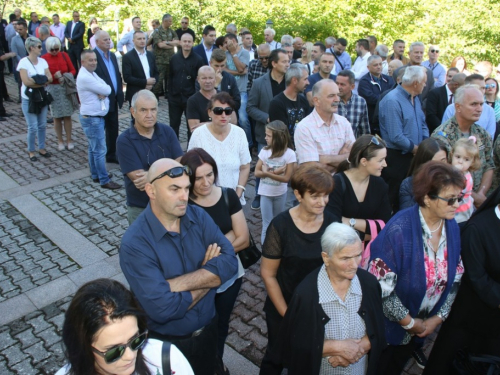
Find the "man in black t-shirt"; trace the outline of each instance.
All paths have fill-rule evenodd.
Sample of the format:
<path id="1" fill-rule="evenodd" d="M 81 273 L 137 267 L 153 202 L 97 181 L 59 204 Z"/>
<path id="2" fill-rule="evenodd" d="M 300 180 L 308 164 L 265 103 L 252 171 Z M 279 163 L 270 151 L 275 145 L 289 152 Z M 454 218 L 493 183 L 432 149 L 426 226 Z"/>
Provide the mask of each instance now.
<path id="1" fill-rule="evenodd" d="M 269 121 L 279 120 L 285 123 L 289 130 L 292 141 L 293 139 L 295 126 L 305 117 L 309 114 L 310 108 L 309 104 L 303 93 L 305 87 L 309 84 L 308 79 L 308 71 L 305 65 L 297 63 L 291 65 L 285 75 L 285 79 L 286 89 L 272 99 L 269 108 Z"/>

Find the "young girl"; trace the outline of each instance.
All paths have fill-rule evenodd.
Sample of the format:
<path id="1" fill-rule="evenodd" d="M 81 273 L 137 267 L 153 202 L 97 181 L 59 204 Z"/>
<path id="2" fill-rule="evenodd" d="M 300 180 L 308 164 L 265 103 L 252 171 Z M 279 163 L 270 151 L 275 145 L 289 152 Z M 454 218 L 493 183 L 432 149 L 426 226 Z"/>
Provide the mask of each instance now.
<path id="1" fill-rule="evenodd" d="M 266 126 L 265 135 L 267 146 L 262 149 L 258 156 L 259 158 L 255 170 L 255 176 L 261 178 L 258 193 L 261 197 L 262 230 L 261 241 L 262 245 L 264 242 L 267 228 L 273 218 L 284 210 L 286 201 L 287 191 L 287 185 L 291 177 L 296 164 L 296 156 L 294 151 L 290 148 L 291 144 L 291 140 L 287 126 L 281 121 L 273 121 Z"/>
<path id="2" fill-rule="evenodd" d="M 471 216 L 474 211 L 473 198 L 471 194 L 473 190 L 473 182 L 471 172 L 479 169 L 481 164 L 479 156 L 479 151 L 477 146 L 475 137 L 471 135 L 468 139 L 464 138 L 459 139 L 453 146 L 452 155 L 452 165 L 463 173 L 466 179 L 466 187 L 463 192 L 463 200 L 456 212 L 455 218 L 458 224 L 465 223 Z"/>

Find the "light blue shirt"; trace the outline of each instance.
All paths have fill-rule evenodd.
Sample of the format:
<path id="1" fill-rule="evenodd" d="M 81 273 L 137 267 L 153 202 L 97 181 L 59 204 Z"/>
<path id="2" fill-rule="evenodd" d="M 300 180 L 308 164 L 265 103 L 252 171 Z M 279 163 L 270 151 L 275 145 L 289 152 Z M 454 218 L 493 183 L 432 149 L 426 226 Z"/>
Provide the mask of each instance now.
<path id="1" fill-rule="evenodd" d="M 117 46 L 117 51 L 121 52 L 125 52 L 123 50 L 124 45 L 126 47 L 126 51 L 129 52 L 134 49 L 133 37 L 135 32 L 135 30 L 131 30 L 130 32 L 126 33 L 118 43 Z M 146 43 L 148 38 L 148 37 L 147 33 L 144 33 L 146 38 Z"/>
<path id="2" fill-rule="evenodd" d="M 116 93 L 118 92 L 117 88 L 117 84 L 116 71 L 112 61 L 110 57 L 111 51 L 108 51 L 108 54 L 109 58 L 106 58 L 104 52 L 97 47 L 93 50 L 98 52 L 101 56 L 107 69 L 113 84 L 114 92 Z"/>
<path id="3" fill-rule="evenodd" d="M 429 69 L 433 72 L 434 80 L 435 80 L 434 84 L 434 88 L 440 87 L 444 85 L 446 81 L 446 70 L 443 65 L 438 62 L 431 64 L 429 60 L 422 62 L 422 66 L 423 66 Z"/>
<path id="4" fill-rule="evenodd" d="M 334 55 L 335 61 L 335 71 L 331 73 L 335 75 L 337 74 L 341 71 L 351 69 L 352 64 L 350 55 L 346 52 L 344 51 L 340 56 L 334 53 L 336 52 L 331 47 L 330 52 Z M 341 67 L 340 63 L 342 64 L 343 68 Z"/>
<path id="5" fill-rule="evenodd" d="M 496 124 L 495 113 L 494 109 L 485 102 L 483 105 L 483 110 L 479 120 L 475 123 L 485 129 L 490 135 L 492 140 L 494 139 L 494 135 L 496 130 Z M 445 123 L 449 119 L 455 115 L 455 104 L 450 104 L 447 108 L 443 116 L 442 123 Z"/>

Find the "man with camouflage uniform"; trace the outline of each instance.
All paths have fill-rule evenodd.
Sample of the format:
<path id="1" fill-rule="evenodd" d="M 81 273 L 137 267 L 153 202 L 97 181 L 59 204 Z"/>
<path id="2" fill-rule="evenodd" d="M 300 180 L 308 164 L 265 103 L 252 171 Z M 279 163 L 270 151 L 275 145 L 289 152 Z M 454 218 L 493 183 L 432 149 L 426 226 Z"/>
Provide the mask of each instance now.
<path id="1" fill-rule="evenodd" d="M 162 24 L 152 35 L 152 42 L 156 59 L 156 63 L 159 73 L 159 79 L 153 89 L 153 93 L 158 97 L 165 94 L 166 96 L 167 81 L 169 74 L 169 68 L 170 60 L 175 52 L 174 47 L 179 45 L 178 37 L 175 31 L 171 28 L 172 22 L 172 16 L 169 14 L 165 14 L 162 19 Z"/>

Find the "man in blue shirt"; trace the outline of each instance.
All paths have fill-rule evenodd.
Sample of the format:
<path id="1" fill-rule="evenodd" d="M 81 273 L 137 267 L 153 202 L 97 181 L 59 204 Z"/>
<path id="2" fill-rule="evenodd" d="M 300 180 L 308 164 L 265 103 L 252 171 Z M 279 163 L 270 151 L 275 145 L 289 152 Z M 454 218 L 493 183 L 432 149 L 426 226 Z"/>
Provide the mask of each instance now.
<path id="1" fill-rule="evenodd" d="M 347 40 L 343 38 L 339 38 L 334 45 L 330 50 L 334 56 L 335 60 L 335 69 L 333 70 L 333 74 L 337 74 L 339 72 L 343 70 L 347 70 L 351 69 L 351 58 L 349 54 L 345 51 L 347 46 Z"/>
<path id="2" fill-rule="evenodd" d="M 434 45 L 430 45 L 428 51 L 428 55 L 429 59 L 423 62 L 422 65 L 423 66 L 431 70 L 432 70 L 435 82 L 434 83 L 435 88 L 443 86 L 446 82 L 446 68 L 442 64 L 437 61 L 438 60 L 440 51 L 438 46 Z"/>
<path id="3" fill-rule="evenodd" d="M 152 164 L 157 160 L 164 158 L 179 159 L 184 154 L 175 133 L 170 126 L 157 122 L 158 102 L 155 95 L 150 91 L 145 89 L 136 93 L 131 101 L 131 111 L 134 121 L 129 128 L 119 135 L 117 142 L 117 155 L 124 178 L 126 190 L 128 219 L 130 225 L 149 204 L 149 198 L 144 190 L 147 180 L 147 172 Z"/>
<path id="4" fill-rule="evenodd" d="M 171 159 L 161 159 L 153 163 L 148 173 L 145 190 L 150 199 L 150 204 L 124 234 L 120 249 L 120 266 L 133 292 L 146 313 L 150 337 L 169 341 L 175 344 L 186 357 L 197 375 L 213 375 L 216 360 L 217 320 L 215 309 L 215 289 L 237 273 L 237 261 L 233 247 L 210 217 L 203 209 L 188 204 L 191 170 Z"/>
<path id="5" fill-rule="evenodd" d="M 311 107 L 314 107 L 312 91 L 314 84 L 323 79 L 331 79 L 335 82 L 336 76 L 331 73 L 335 65 L 335 59 L 332 53 L 326 52 L 321 55 L 319 63 L 319 69 L 318 73 L 310 75 L 308 79 L 309 83 L 304 92 L 309 103 Z"/>
<path id="6" fill-rule="evenodd" d="M 426 84 L 427 77 L 425 68 L 418 66 L 408 66 L 402 78 L 402 83 L 384 97 L 381 101 L 379 107 L 380 129 L 381 135 L 387 146 L 387 167 L 383 169 L 382 176 L 389 185 L 389 197 L 395 213 L 399 207 L 399 189 L 401 183 L 406 176 L 413 158 L 421 141 L 429 136 L 429 131 L 425 121 L 425 117 L 419 97 Z"/>

